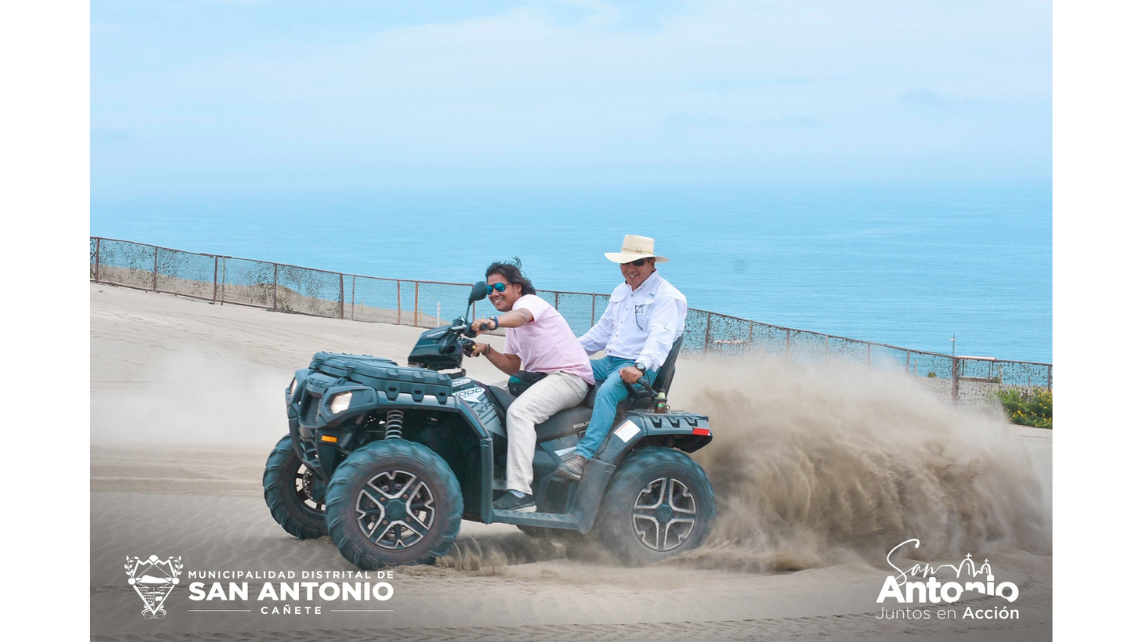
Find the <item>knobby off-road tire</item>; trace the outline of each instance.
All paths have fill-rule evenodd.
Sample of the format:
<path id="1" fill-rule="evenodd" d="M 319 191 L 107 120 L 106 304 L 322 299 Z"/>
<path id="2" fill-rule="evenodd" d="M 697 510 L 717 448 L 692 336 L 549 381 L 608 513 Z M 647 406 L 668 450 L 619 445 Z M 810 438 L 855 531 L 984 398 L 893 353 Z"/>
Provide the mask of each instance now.
<path id="1" fill-rule="evenodd" d="M 352 453 L 337 467 L 327 490 L 326 520 L 331 538 L 344 557 L 361 569 L 374 570 L 387 566 L 430 563 L 449 551 L 460 528 L 463 504 L 460 486 L 448 464 L 437 454 L 423 445 L 401 439 L 372 442 Z"/>
<path id="2" fill-rule="evenodd" d="M 600 509 L 593 535 L 601 545 L 628 565 L 644 565 L 674 556 L 699 546 L 708 534 L 715 516 L 714 493 L 705 472 L 684 453 L 661 447 L 648 447 L 636 451 L 626 457 L 610 481 Z"/>
<path id="3" fill-rule="evenodd" d="M 310 470 L 303 465 L 294 448 L 291 437 L 287 435 L 278 442 L 267 461 L 263 478 L 264 498 L 274 519 L 290 534 L 301 539 L 317 538 L 327 534 L 323 504 L 312 498 L 312 487 L 319 482 Z"/>

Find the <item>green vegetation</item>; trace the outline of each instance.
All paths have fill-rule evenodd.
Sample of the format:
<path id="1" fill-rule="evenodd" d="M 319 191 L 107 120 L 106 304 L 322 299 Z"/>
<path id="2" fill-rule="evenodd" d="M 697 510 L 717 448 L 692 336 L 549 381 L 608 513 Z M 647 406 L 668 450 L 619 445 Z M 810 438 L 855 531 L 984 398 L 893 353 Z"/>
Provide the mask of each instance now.
<path id="1" fill-rule="evenodd" d="M 1052 390 L 1041 388 L 1035 388 L 1032 392 L 1026 393 L 1014 388 L 996 391 L 993 395 L 1002 405 L 1006 414 L 1014 424 L 1052 429 L 1052 417 L 1053 395 Z"/>
<path id="2" fill-rule="evenodd" d="M 933 371 L 929 371 L 927 375 L 927 378 L 936 378 L 937 374 Z"/>

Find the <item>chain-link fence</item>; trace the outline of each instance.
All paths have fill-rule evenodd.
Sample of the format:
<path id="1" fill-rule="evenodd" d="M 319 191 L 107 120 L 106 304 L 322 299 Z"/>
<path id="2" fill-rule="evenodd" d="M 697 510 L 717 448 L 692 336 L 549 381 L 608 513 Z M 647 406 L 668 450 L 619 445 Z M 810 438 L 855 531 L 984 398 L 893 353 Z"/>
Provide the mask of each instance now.
<path id="1" fill-rule="evenodd" d="M 226 304 L 236 304 L 314 316 L 435 328 L 461 315 L 472 285 L 359 276 L 247 259 L 188 252 L 119 240 L 91 237 L 89 280 L 132 288 L 176 294 Z M 683 349 L 686 353 L 740 356 L 762 353 L 775 354 L 797 363 L 843 360 L 881 368 L 896 368 L 928 380 L 933 389 L 961 402 L 979 402 L 998 389 L 1016 387 L 1023 389 L 1052 387 L 1052 364 L 931 353 L 757 322 L 692 308 L 687 313 Z M 601 317 L 610 299 L 606 294 L 539 290 L 538 295 L 558 309 L 577 336 L 583 334 Z M 474 318 L 495 316 L 495 308 L 485 299 L 473 305 Z"/>

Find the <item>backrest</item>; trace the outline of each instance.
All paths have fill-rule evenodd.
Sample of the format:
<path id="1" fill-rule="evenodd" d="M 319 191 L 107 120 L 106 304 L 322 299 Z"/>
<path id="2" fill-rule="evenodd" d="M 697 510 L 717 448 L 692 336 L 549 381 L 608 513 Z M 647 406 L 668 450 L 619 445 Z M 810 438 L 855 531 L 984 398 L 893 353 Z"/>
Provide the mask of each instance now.
<path id="1" fill-rule="evenodd" d="M 681 335 L 674 343 L 664 362 L 658 371 L 655 380 L 652 384 L 652 388 L 657 392 L 668 394 L 675 370 L 675 365 L 682 346 L 684 335 Z"/>

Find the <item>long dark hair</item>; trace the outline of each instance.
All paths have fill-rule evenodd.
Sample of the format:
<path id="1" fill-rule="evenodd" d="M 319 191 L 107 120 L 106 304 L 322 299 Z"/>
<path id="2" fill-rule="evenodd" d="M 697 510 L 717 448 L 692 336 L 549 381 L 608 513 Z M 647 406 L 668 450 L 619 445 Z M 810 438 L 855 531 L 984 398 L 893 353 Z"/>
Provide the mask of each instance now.
<path id="1" fill-rule="evenodd" d="M 525 276 L 521 270 L 521 262 L 518 257 L 514 257 L 512 261 L 496 262 L 492 263 L 487 269 L 485 275 L 486 278 L 493 274 L 499 274 L 510 284 L 516 284 L 521 286 L 521 295 L 536 294 L 536 291 L 530 280 Z"/>

